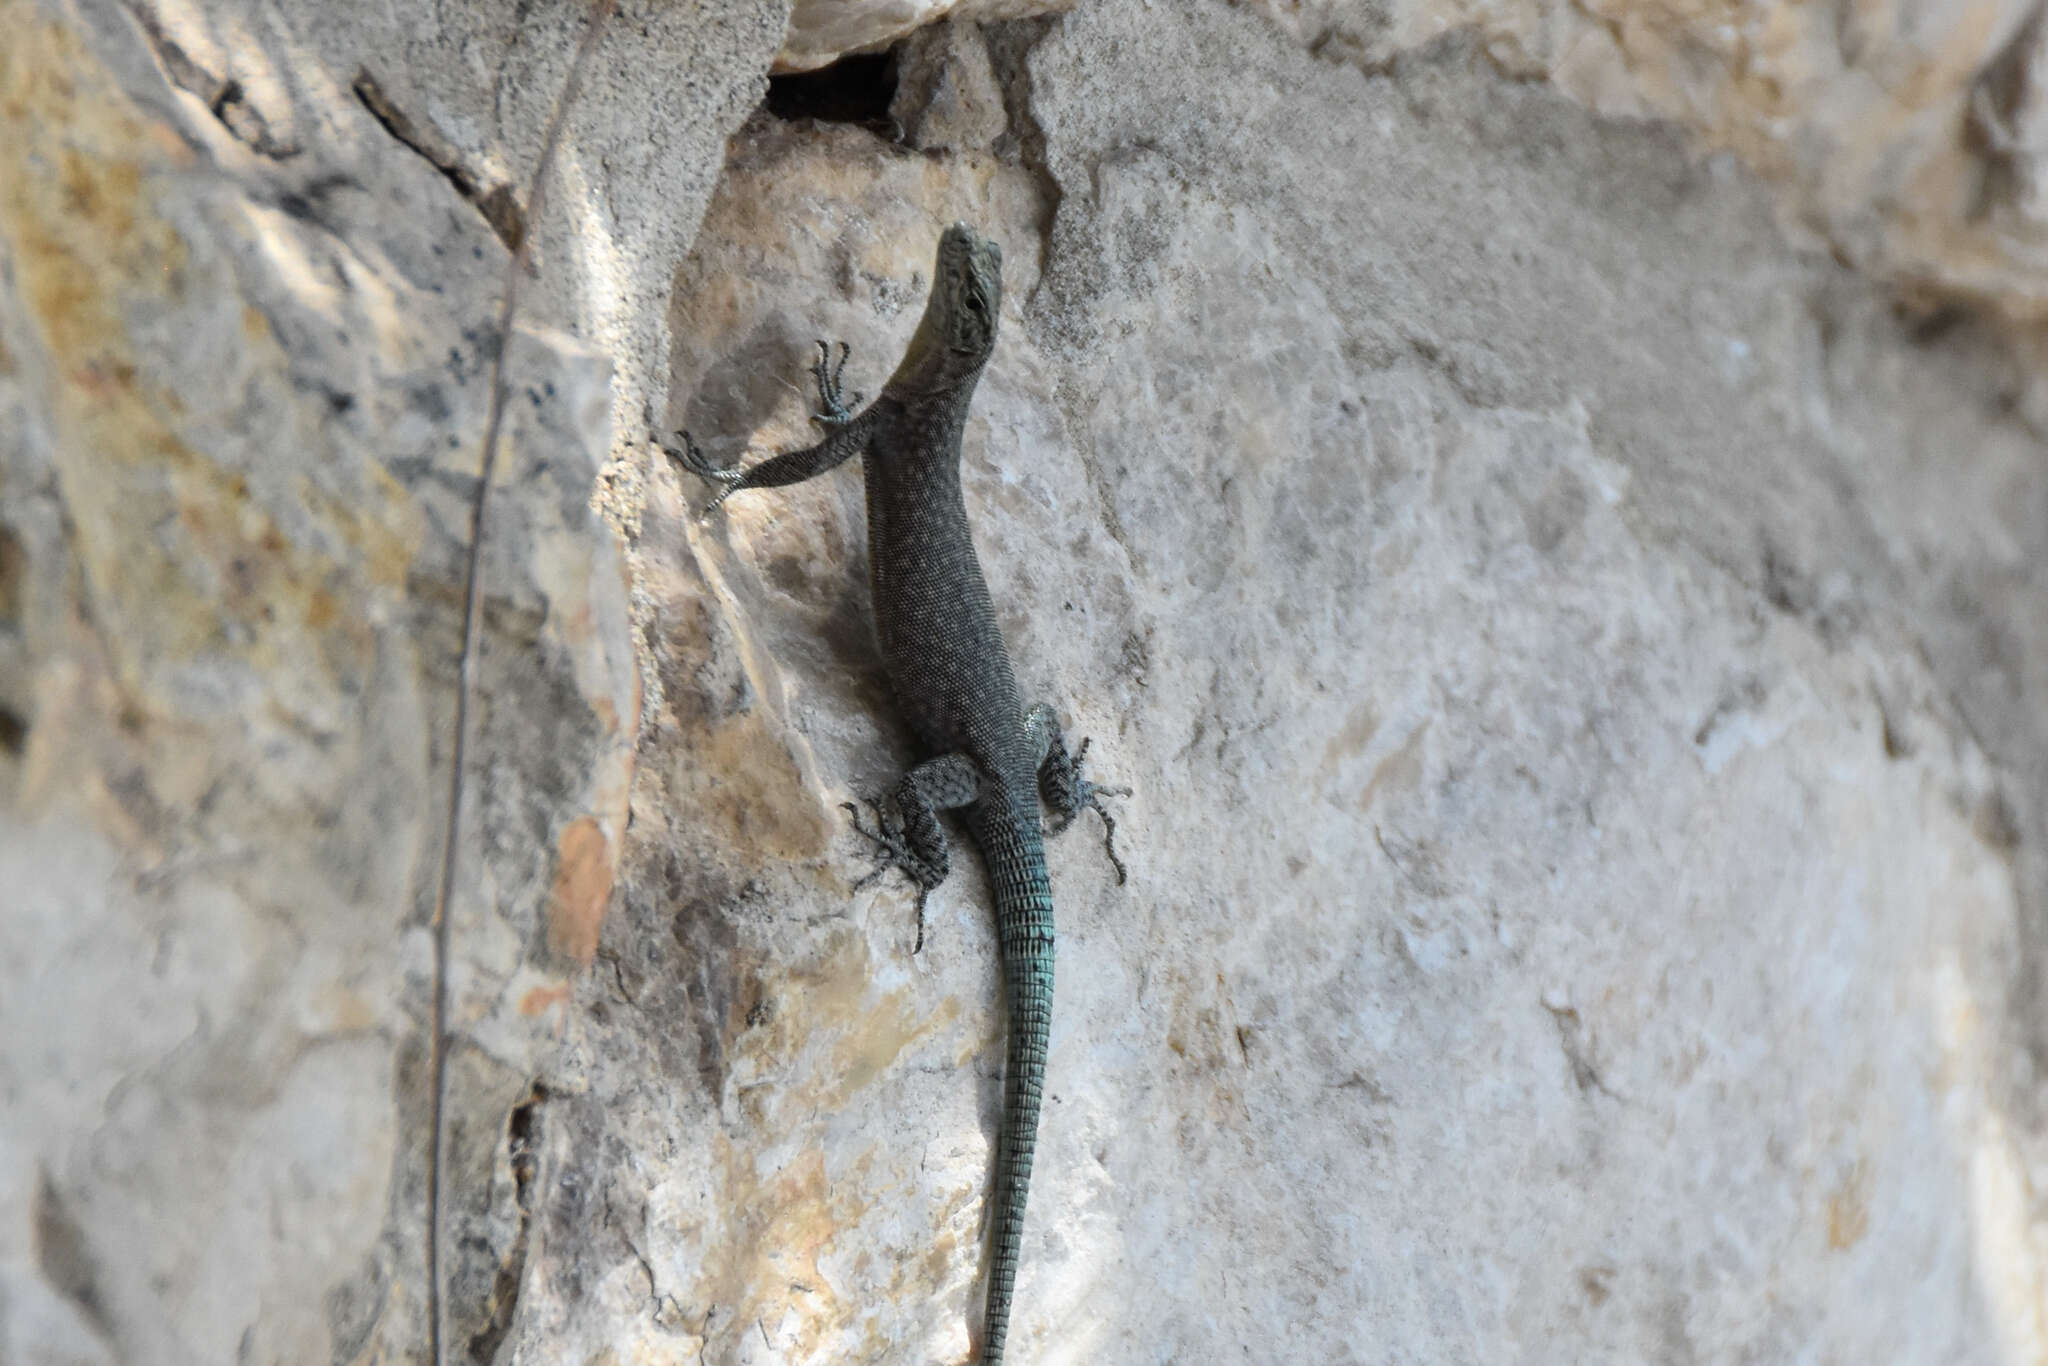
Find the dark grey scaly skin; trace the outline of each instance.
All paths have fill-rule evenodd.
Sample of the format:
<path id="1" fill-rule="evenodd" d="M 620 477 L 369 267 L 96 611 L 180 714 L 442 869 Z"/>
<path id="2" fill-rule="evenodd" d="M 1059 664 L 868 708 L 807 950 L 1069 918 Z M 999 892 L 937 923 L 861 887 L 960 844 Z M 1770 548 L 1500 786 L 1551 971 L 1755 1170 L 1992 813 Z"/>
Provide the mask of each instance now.
<path id="1" fill-rule="evenodd" d="M 995 243 L 956 223 L 940 239 L 931 298 L 903 359 L 875 402 L 856 414 L 839 389 L 847 347 L 835 363 L 825 342 L 812 368 L 825 410 L 816 419 L 831 432 L 818 444 L 766 460 L 745 471 L 712 468 L 686 435 L 668 454 L 692 473 L 721 485 L 712 507 L 739 490 L 796 484 L 864 453 L 873 611 L 884 661 L 900 707 L 929 756 L 899 780 L 868 829 L 850 805 L 855 827 L 877 847 L 880 872 L 900 868 L 919 888 L 917 945 L 923 946 L 923 898 L 947 876 L 950 855 L 937 811 L 960 809 L 988 867 L 993 889 L 1009 1016 L 1003 1111 L 990 1224 L 991 1246 L 981 1363 L 1003 1361 L 1043 1090 L 1053 994 L 1054 923 L 1041 831 L 1041 797 L 1063 830 L 1084 807 L 1101 813 L 1119 883 L 1126 873 L 1113 848 L 1114 824 L 1099 798 L 1121 790 L 1099 788 L 1080 775 L 1088 744 L 1070 756 L 1051 708 L 1041 705 L 1025 714 L 967 523 L 960 482 L 961 438 L 974 389 L 994 347 L 1001 292 L 1001 253 Z"/>

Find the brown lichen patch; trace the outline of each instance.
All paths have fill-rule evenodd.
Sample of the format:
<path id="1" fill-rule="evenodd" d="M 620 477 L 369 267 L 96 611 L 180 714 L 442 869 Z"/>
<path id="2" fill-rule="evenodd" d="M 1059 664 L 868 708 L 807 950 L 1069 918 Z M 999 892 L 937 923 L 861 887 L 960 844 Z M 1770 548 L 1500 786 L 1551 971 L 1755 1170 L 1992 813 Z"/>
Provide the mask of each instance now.
<path id="1" fill-rule="evenodd" d="M 308 657 L 360 670 L 372 654 L 368 628 L 352 615 L 337 622 L 334 607 L 357 598 L 334 561 L 293 542 L 238 475 L 182 434 L 188 406 L 174 385 L 154 377 L 161 341 L 132 332 L 133 319 L 149 318 L 161 330 L 169 313 L 197 328 L 216 289 L 175 225 L 157 210 L 191 157 L 171 130 L 140 115 L 66 28 L 23 21 L 0 52 L 0 232 L 12 245 L 12 264 L 33 337 L 55 425 L 54 464 L 93 613 L 123 686 L 147 713 L 172 713 L 190 703 L 173 676 L 193 661 L 236 667 L 245 681 L 303 675 Z M 305 730 L 319 730 L 339 705 L 334 695 L 295 695 L 271 700 Z M 216 678 L 201 694 L 233 696 Z M 266 326 L 260 345 L 275 348 Z"/>
<path id="2" fill-rule="evenodd" d="M 571 987 L 565 983 L 548 987 L 533 987 L 523 994 L 519 1002 L 518 1009 L 521 1015 L 529 1018 L 537 1016 L 566 1001 L 570 995 Z"/>
<path id="3" fill-rule="evenodd" d="M 358 993 L 339 983 L 328 983 L 316 989 L 305 1004 L 305 1018 L 312 1029 L 328 1034 L 362 1034 L 376 1029 L 382 1020 L 377 1007 Z"/>
<path id="4" fill-rule="evenodd" d="M 1355 708 L 1327 743 L 1319 772 L 1319 779 L 1326 779 L 1344 761 L 1362 754 L 1379 730 L 1382 721 L 1377 708 L 1368 701 Z"/>
<path id="5" fill-rule="evenodd" d="M 715 1243 L 704 1250 L 702 1275 L 684 1302 L 719 1306 L 709 1337 L 714 1349 L 759 1317 L 772 1327 L 775 1347 L 797 1354 L 847 1330 L 864 1307 L 837 1299 L 817 1268 L 819 1257 L 844 1240 L 863 1241 L 860 1228 L 878 1197 L 869 1151 L 833 1149 L 831 1117 L 887 1105 L 888 1077 L 920 1043 L 957 1025 L 961 1006 L 954 999 L 921 1013 L 914 989 L 879 989 L 871 950 L 862 932 L 846 924 L 826 930 L 813 955 L 785 968 L 764 986 L 765 1000 L 733 1042 L 735 1072 L 775 1082 L 751 1086 L 743 1078 L 735 1089 L 742 1129 L 776 1137 L 768 1151 L 797 1155 L 760 1160 L 758 1148 L 724 1149 L 717 1201 L 723 1211 Z M 893 1283 L 909 1295 L 944 1280 L 956 1250 L 950 1237 L 931 1257 L 905 1260 Z M 768 1176 L 757 1169 L 756 1160 L 775 1163 Z M 834 1150 L 828 1177 L 824 1152 Z"/>
<path id="6" fill-rule="evenodd" d="M 613 883 L 611 844 L 596 820 L 586 815 L 570 823 L 558 837 L 556 867 L 546 911 L 548 939 L 550 951 L 584 968 L 592 961 Z"/>
<path id="7" fill-rule="evenodd" d="M 907 1050 L 942 1029 L 958 1016 L 958 1000 L 949 998 L 929 1013 L 919 1014 L 916 993 L 909 989 L 890 992 L 870 1004 L 856 1029 L 848 1030 L 841 1038 L 833 1060 L 842 1104 L 850 1101 L 889 1070 Z"/>
<path id="8" fill-rule="evenodd" d="M 8 133 L 0 142 L 0 214 L 4 214 L 28 308 L 69 374 L 84 369 L 108 346 L 126 338 L 114 315 L 110 286 L 153 284 L 160 294 L 174 288 L 187 259 L 178 233 L 143 207 L 145 171 L 140 155 L 165 150 L 148 123 L 131 115 L 126 98 L 106 78 L 72 32 L 58 24 L 30 22 L 22 15 L 0 52 L 0 114 Z"/>
<path id="9" fill-rule="evenodd" d="M 16 626 L 22 618 L 30 567 L 27 549 L 18 536 L 4 525 L 0 525 L 0 624 Z"/>
<path id="10" fill-rule="evenodd" d="M 770 1022 L 748 1036 L 753 1066 L 763 1075 L 814 1075 L 820 1083 L 800 1094 L 782 1093 L 776 1103 L 800 1105 L 805 1112 L 833 1112 L 852 1104 L 910 1048 L 949 1027 L 959 1018 L 959 1000 L 950 997 L 933 1010 L 919 1011 L 919 993 L 908 987 L 878 993 L 872 956 L 867 939 L 850 925 L 834 931 L 817 959 L 790 968 L 768 988 L 776 1001 Z"/>
<path id="11" fill-rule="evenodd" d="M 709 1336 L 716 1343 L 730 1334 L 756 1334 L 761 1323 L 777 1324 L 779 1345 L 815 1344 L 829 1327 L 843 1321 L 854 1309 L 838 1301 L 818 1266 L 820 1255 L 833 1245 L 841 1230 L 857 1224 L 869 1208 L 855 1193 L 864 1188 L 858 1180 L 833 1181 L 827 1174 L 822 1148 L 806 1148 L 772 1171 L 759 1171 L 759 1153 L 718 1136 L 726 1210 L 717 1241 L 707 1246 L 695 1280 L 684 1293 L 685 1302 L 717 1306 L 718 1314 Z"/>
<path id="12" fill-rule="evenodd" d="M 1357 806 L 1361 811 L 1369 810 L 1382 790 L 1401 791 L 1413 790 L 1423 778 L 1421 746 L 1430 724 L 1426 720 L 1415 728 L 1396 750 L 1386 756 L 1375 767 L 1359 796 Z"/>
<path id="13" fill-rule="evenodd" d="M 609 697 L 599 693 L 591 699 L 591 709 L 604 733 L 615 735 L 619 730 L 619 717 L 617 708 Z"/>
<path id="14" fill-rule="evenodd" d="M 308 512 L 336 529 L 339 539 L 357 552 L 356 568 L 373 588 L 399 590 L 404 587 L 425 529 L 413 497 L 379 461 L 365 461 L 359 469 L 373 496 L 352 503 L 302 479 L 296 494 Z"/>
<path id="15" fill-rule="evenodd" d="M 696 766 L 721 776 L 720 782 L 703 796 L 704 810 L 726 827 L 718 839 L 730 847 L 745 849 L 761 863 L 807 862 L 821 857 L 841 832 L 811 790 L 777 726 L 759 709 L 737 715 L 707 728 L 705 748 Z"/>
<path id="16" fill-rule="evenodd" d="M 1869 1220 L 1867 1168 L 1859 1159 L 1828 1198 L 1826 1209 L 1829 1247 L 1834 1250 L 1845 1250 L 1852 1247 L 1864 1237 L 1868 1230 Z"/>
<path id="17" fill-rule="evenodd" d="M 1186 1094 L 1195 1098 L 1181 1116 L 1182 1124 L 1205 1124 L 1221 1129 L 1249 1123 L 1242 1079 L 1252 1060 L 1245 1044 L 1250 1036 L 1244 1029 L 1227 980 L 1220 974 L 1169 972 L 1160 981 L 1165 1012 L 1165 1044 L 1174 1056 L 1165 1064 L 1169 1074 L 1188 1082 Z"/>

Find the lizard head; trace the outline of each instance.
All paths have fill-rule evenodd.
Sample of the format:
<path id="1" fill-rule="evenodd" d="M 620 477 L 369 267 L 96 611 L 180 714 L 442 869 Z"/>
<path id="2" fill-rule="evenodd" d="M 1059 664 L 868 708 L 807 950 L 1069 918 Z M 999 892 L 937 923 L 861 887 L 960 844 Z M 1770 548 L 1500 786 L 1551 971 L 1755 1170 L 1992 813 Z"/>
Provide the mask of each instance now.
<path id="1" fill-rule="evenodd" d="M 1001 300 L 1001 247 L 963 223 L 956 223 L 944 232 L 939 242 L 928 316 L 941 327 L 940 337 L 953 365 L 961 369 L 980 368 L 993 349 Z"/>
<path id="2" fill-rule="evenodd" d="M 956 223 L 942 234 L 938 246 L 932 286 L 926 309 L 887 388 L 898 395 L 950 391 L 966 384 L 968 393 L 994 348 L 1001 297 L 1001 252 L 996 243 L 964 224 Z"/>

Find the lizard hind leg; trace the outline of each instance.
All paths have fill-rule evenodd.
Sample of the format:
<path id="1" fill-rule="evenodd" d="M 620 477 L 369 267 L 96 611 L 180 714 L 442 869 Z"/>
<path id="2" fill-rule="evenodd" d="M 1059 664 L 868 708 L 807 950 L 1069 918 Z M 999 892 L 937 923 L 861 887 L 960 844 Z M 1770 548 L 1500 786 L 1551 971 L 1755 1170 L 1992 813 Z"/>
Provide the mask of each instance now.
<path id="1" fill-rule="evenodd" d="M 1127 882 L 1127 870 L 1114 845 L 1116 822 L 1101 798 L 1131 795 L 1131 788 L 1104 786 L 1086 780 L 1082 770 L 1091 740 L 1084 738 L 1076 752 L 1069 753 L 1055 713 L 1048 704 L 1038 704 L 1025 717 L 1026 742 L 1037 766 L 1037 780 L 1041 798 L 1054 814 L 1053 835 L 1066 830 L 1085 808 L 1094 810 L 1103 820 L 1105 851 L 1116 871 L 1118 884 Z"/>
<path id="2" fill-rule="evenodd" d="M 924 908 L 929 892 L 943 882 L 950 870 L 948 842 L 937 811 L 967 806 L 980 798 L 986 782 L 980 768 L 965 755 L 956 753 L 929 760 L 906 772 L 884 800 L 867 800 L 876 822 L 872 829 L 863 823 L 858 805 L 844 803 L 856 831 L 872 844 L 877 866 L 855 886 L 861 890 L 892 870 L 901 870 L 918 888 L 917 933 L 913 954 L 921 951 L 924 940 Z"/>

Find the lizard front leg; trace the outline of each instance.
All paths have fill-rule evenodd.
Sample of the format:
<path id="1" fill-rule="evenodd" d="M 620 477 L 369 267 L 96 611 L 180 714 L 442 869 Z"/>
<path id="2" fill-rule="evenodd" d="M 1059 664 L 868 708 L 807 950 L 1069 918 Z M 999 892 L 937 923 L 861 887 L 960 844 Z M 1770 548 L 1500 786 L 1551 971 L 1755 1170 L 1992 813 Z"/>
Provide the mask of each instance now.
<path id="1" fill-rule="evenodd" d="M 901 869 L 918 888 L 916 954 L 924 943 L 924 909 L 929 892 L 943 882 L 950 870 L 948 843 L 936 812 L 967 806 L 980 799 L 987 785 L 983 771 L 965 754 L 953 753 L 921 763 L 902 776 L 885 801 L 869 801 L 876 823 L 872 830 L 862 823 L 857 805 L 844 803 L 856 830 L 875 846 L 878 866 L 856 886 L 862 888 L 893 869 Z"/>
<path id="2" fill-rule="evenodd" d="M 784 486 L 803 481 L 832 469 L 866 448 L 874 433 L 878 413 L 873 405 L 858 413 L 851 411 L 862 395 L 844 396 L 840 379 L 850 348 L 842 341 L 836 365 L 832 360 L 829 344 L 819 340 L 819 356 L 809 368 L 819 391 L 821 408 L 812 419 L 830 430 L 825 438 L 812 446 L 774 456 L 746 470 L 712 465 L 685 430 L 676 433 L 680 446 L 662 443 L 664 452 L 680 467 L 720 488 L 703 511 L 708 514 L 741 489 Z"/>
<path id="3" fill-rule="evenodd" d="M 1043 702 L 1030 709 L 1024 720 L 1027 747 L 1035 762 L 1040 796 L 1055 816 L 1052 834 L 1062 833 L 1084 809 L 1094 809 L 1104 822 L 1105 850 L 1116 871 L 1119 885 L 1127 881 L 1127 870 L 1114 847 L 1115 821 L 1100 798 L 1131 795 L 1131 788 L 1099 786 L 1085 779 L 1082 769 L 1091 740 L 1084 738 L 1078 750 L 1069 755 L 1055 711 Z"/>

